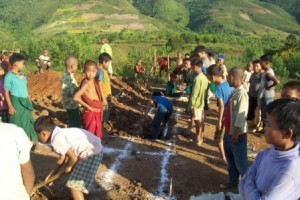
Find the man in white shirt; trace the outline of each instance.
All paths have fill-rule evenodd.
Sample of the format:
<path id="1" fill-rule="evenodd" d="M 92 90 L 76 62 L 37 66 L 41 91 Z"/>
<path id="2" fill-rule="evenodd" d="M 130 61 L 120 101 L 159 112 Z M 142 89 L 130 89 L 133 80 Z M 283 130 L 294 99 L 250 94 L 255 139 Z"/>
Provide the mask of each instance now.
<path id="1" fill-rule="evenodd" d="M 33 168 L 30 159 L 30 151 L 32 144 L 25 133 L 23 129 L 13 124 L 4 123 L 0 123 L 0 156 L 2 159 L 0 167 L 0 186 L 1 190 L 0 195 L 0 199 L 7 200 L 29 200 L 32 190 L 34 183 L 35 176 Z"/>
<path id="2" fill-rule="evenodd" d="M 111 57 L 112 58 L 113 56 L 112 49 L 110 45 L 108 43 L 107 37 L 106 39 L 105 37 L 101 39 L 101 43 L 102 45 L 100 50 L 100 54 L 103 53 L 108 53 Z M 111 79 L 112 77 L 113 79 L 113 72 L 112 61 L 110 61 L 107 69 L 108 73 Z"/>

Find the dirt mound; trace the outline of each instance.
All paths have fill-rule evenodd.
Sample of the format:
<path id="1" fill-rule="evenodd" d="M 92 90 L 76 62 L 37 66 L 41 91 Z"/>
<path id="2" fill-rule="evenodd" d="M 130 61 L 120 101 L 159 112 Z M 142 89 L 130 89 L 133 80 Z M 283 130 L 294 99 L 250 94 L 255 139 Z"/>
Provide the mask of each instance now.
<path id="1" fill-rule="evenodd" d="M 110 121 L 106 126 L 113 133 L 122 135 L 133 134 L 142 134 L 142 130 L 136 131 L 137 123 L 140 122 L 143 111 L 147 102 L 147 97 L 149 97 L 149 91 L 130 82 L 120 77 L 112 80 L 112 107 Z M 34 118 L 43 115 L 49 115 L 54 118 L 61 125 L 67 124 L 67 116 L 62 104 L 61 86 L 62 72 L 53 71 L 49 70 L 42 74 L 31 73 L 27 75 L 29 94 L 35 109 L 34 114 Z M 75 74 L 78 85 L 84 77 L 82 74 Z"/>

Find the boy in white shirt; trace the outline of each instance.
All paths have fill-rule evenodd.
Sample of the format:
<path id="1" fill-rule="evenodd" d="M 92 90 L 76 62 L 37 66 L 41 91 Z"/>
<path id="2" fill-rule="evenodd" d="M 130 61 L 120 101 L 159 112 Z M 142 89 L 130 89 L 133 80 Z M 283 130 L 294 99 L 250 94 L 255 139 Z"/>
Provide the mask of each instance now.
<path id="1" fill-rule="evenodd" d="M 64 161 L 66 156 L 68 159 L 65 169 L 65 173 L 72 172 L 67 182 L 66 186 L 70 188 L 72 195 L 75 200 L 80 199 L 84 199 L 84 193 L 88 194 L 92 188 L 94 182 L 94 178 L 101 162 L 103 154 L 102 151 L 103 147 L 102 147 L 100 138 L 96 137 L 91 133 L 83 129 L 77 128 L 59 128 L 49 116 L 43 116 L 38 118 L 35 122 L 34 127 L 38 135 L 40 141 L 46 143 L 51 143 L 54 151 L 60 155 L 60 157 L 57 162 L 57 167 L 47 176 L 49 177 L 57 173 Z"/>

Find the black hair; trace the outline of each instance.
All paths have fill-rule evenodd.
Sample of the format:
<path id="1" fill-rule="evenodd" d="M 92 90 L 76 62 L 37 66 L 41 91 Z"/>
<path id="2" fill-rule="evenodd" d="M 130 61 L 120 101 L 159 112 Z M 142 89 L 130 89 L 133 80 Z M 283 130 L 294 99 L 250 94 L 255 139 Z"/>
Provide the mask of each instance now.
<path id="1" fill-rule="evenodd" d="M 255 60 L 253 61 L 252 62 L 253 65 L 260 63 L 260 61 L 259 60 Z"/>
<path id="2" fill-rule="evenodd" d="M 91 66 L 95 66 L 96 69 L 97 67 L 97 66 L 96 62 L 95 62 L 91 60 L 87 60 L 84 64 L 84 70 L 82 71 L 86 71 L 87 68 Z"/>
<path id="3" fill-rule="evenodd" d="M 194 57 L 191 61 L 191 65 L 194 66 L 202 66 L 203 64 L 203 60 L 199 57 Z"/>
<path id="4" fill-rule="evenodd" d="M 187 61 L 191 61 L 190 60 L 189 58 L 185 58 L 184 57 L 183 62 Z"/>
<path id="5" fill-rule="evenodd" d="M 207 50 L 206 47 L 201 45 L 197 45 L 199 46 L 196 46 L 193 52 L 195 54 L 199 53 L 200 52 L 205 52 L 206 54 Z"/>
<path id="6" fill-rule="evenodd" d="M 207 55 L 211 57 L 214 57 L 216 55 L 212 52 L 208 52 L 208 54 Z"/>
<path id="7" fill-rule="evenodd" d="M 223 77 L 224 75 L 224 71 L 223 67 L 217 64 L 214 64 L 210 66 L 207 68 L 207 74 L 210 76 L 214 76 Z"/>
<path id="8" fill-rule="evenodd" d="M 0 67 L 3 69 L 5 74 L 8 72 L 8 67 L 6 63 L 1 63 Z"/>
<path id="9" fill-rule="evenodd" d="M 260 57 L 260 61 L 271 62 L 272 62 L 272 56 L 268 54 L 266 54 Z"/>
<path id="10" fill-rule="evenodd" d="M 98 59 L 99 61 L 99 63 L 107 62 L 113 59 L 111 57 L 108 53 L 103 52 L 105 53 L 102 53 L 100 54 Z"/>
<path id="11" fill-rule="evenodd" d="M 162 92 L 158 91 L 154 91 L 152 94 L 153 97 L 158 96 L 162 96 L 163 95 Z"/>
<path id="12" fill-rule="evenodd" d="M 11 55 L 9 59 L 9 63 L 12 65 L 14 65 L 15 62 L 24 61 L 25 59 L 26 58 L 22 55 L 18 53 L 15 53 Z"/>
<path id="13" fill-rule="evenodd" d="M 295 139 L 296 136 L 300 135 L 300 128 L 299 130 L 300 124 L 300 100 L 298 99 L 289 98 L 285 98 L 283 99 L 279 99 L 275 100 L 267 105 L 266 110 L 267 113 L 270 114 L 275 117 L 276 122 L 280 130 L 285 130 L 290 129 L 292 130 L 294 134 L 293 133 L 292 139 Z"/>
<path id="14" fill-rule="evenodd" d="M 38 118 L 34 123 L 34 128 L 37 134 L 38 134 L 42 131 L 47 131 L 51 132 L 55 129 L 56 125 L 50 116 L 42 116 Z"/>
<path id="15" fill-rule="evenodd" d="M 284 84 L 282 90 L 290 89 L 295 90 L 297 90 L 298 93 L 300 93 L 300 81 L 298 80 L 290 80 Z"/>
<path id="16" fill-rule="evenodd" d="M 244 76 L 244 70 L 240 67 L 234 67 L 230 69 L 228 73 L 228 74 L 232 76 L 236 79 L 243 80 Z"/>
<path id="17" fill-rule="evenodd" d="M 190 53 L 186 53 L 185 56 L 186 57 L 190 57 Z"/>

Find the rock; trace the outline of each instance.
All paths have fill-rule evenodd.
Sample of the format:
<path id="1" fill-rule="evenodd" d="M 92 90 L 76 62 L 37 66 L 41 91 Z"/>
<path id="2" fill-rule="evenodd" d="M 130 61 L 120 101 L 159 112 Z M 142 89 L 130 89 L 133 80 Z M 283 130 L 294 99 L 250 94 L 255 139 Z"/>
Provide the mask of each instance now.
<path id="1" fill-rule="evenodd" d="M 51 96 L 50 95 L 50 99 L 54 101 L 58 100 L 58 95 L 54 94 Z"/>
<path id="2" fill-rule="evenodd" d="M 40 114 L 43 116 L 49 116 L 49 114 L 48 110 L 42 110 Z"/>
<path id="3" fill-rule="evenodd" d="M 117 184 L 115 184 L 114 187 L 115 190 L 120 190 L 121 188 L 121 186 Z"/>

